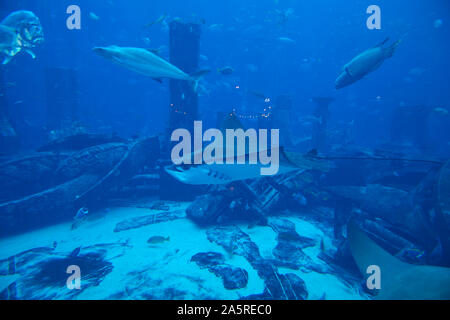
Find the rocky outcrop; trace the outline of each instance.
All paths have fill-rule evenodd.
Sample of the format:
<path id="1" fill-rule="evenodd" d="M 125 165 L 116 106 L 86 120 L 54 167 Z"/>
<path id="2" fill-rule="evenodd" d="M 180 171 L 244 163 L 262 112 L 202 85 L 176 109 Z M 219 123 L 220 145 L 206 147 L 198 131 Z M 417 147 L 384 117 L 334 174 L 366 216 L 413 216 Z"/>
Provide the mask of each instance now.
<path id="1" fill-rule="evenodd" d="M 236 182 L 226 186 L 213 186 L 208 194 L 198 196 L 186 210 L 187 217 L 200 225 L 204 226 L 229 223 L 238 220 L 254 221 L 260 223 L 265 223 L 264 213 L 259 202 L 251 189 L 243 182 Z"/>
<path id="2" fill-rule="evenodd" d="M 238 289 L 246 287 L 248 280 L 248 275 L 247 271 L 241 268 L 231 266 L 225 262 L 225 258 L 222 254 L 215 252 L 207 252 L 205 253 L 199 253 L 195 255 L 191 258 L 191 262 L 195 262 L 200 268 L 205 268 L 217 276 L 222 278 L 225 289 L 231 290 Z"/>
<path id="3" fill-rule="evenodd" d="M 277 267 L 272 261 L 262 258 L 256 244 L 252 242 L 249 236 L 237 227 L 216 227 L 207 231 L 208 240 L 221 246 L 230 254 L 236 254 L 244 257 L 257 272 L 260 278 L 264 280 L 265 288 L 262 293 L 243 298 L 246 299 L 274 299 L 279 300 L 288 299 L 305 300 L 308 295 L 304 281 L 294 274 L 287 274 L 283 275 L 278 272 Z"/>

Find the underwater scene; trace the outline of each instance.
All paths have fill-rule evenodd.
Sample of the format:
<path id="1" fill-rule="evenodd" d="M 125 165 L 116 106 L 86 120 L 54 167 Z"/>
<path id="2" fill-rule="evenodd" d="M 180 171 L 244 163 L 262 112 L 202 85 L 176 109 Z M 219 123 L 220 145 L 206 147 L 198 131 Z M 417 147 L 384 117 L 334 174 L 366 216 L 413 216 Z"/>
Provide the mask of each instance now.
<path id="1" fill-rule="evenodd" d="M 0 300 L 449 300 L 450 292 L 450 2 L 446 0 L 316 0 L 105 0 L 0 0 Z"/>

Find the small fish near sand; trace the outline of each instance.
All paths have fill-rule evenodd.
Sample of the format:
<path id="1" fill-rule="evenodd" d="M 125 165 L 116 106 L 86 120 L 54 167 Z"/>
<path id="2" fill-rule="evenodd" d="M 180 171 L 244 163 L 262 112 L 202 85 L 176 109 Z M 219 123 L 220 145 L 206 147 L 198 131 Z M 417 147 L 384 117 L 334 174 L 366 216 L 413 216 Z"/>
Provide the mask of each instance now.
<path id="1" fill-rule="evenodd" d="M 81 250 L 81 247 L 78 247 L 74 249 L 68 256 L 70 258 L 74 258 L 78 257 L 79 254 Z"/>
<path id="2" fill-rule="evenodd" d="M 153 245 L 165 243 L 170 241 L 170 237 L 158 236 L 151 236 L 147 241 L 147 243 Z"/>
<path id="3" fill-rule="evenodd" d="M 78 228 L 86 219 L 89 213 L 89 211 L 87 208 L 83 207 L 77 211 L 77 212 L 74 218 L 74 222 L 72 223 L 71 228 L 72 231 Z"/>
<path id="4" fill-rule="evenodd" d="M 89 213 L 89 210 L 87 208 L 83 207 L 78 210 L 76 216 L 75 214 L 74 220 L 81 220 L 85 218 Z"/>

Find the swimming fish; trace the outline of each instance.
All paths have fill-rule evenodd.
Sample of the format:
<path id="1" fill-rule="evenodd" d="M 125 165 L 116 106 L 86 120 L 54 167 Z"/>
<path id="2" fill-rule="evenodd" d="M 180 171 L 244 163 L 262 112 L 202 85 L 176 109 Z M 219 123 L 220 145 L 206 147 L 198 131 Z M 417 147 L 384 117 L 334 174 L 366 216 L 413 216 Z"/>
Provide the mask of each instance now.
<path id="1" fill-rule="evenodd" d="M 296 42 L 296 41 L 290 38 L 286 37 L 280 37 L 277 39 L 281 42 L 289 44 L 295 44 Z"/>
<path id="2" fill-rule="evenodd" d="M 159 244 L 170 241 L 170 237 L 156 236 L 151 236 L 147 241 L 148 244 Z"/>
<path id="3" fill-rule="evenodd" d="M 381 275 L 381 288 L 378 292 L 376 299 L 385 300 L 407 300 L 450 299 L 450 268 L 425 265 L 414 265 L 406 263 L 398 259 L 391 255 L 379 246 L 372 240 L 357 226 L 355 222 L 351 221 L 348 225 L 347 232 L 351 251 L 357 265 L 361 273 L 365 275 L 367 270 L 368 266 L 375 265 L 380 267 Z"/>
<path id="4" fill-rule="evenodd" d="M 220 68 L 219 67 L 218 72 L 222 74 L 223 75 L 229 75 L 233 74 L 234 70 L 232 67 L 226 66 L 227 67 Z"/>
<path id="5" fill-rule="evenodd" d="M 78 247 L 74 249 L 68 256 L 68 257 L 73 258 L 78 257 L 79 254 L 81 250 L 81 247 Z"/>
<path id="6" fill-rule="evenodd" d="M 44 33 L 39 18 L 30 11 L 21 10 L 13 12 L 0 22 L 0 54 L 6 56 L 1 64 L 6 64 L 10 62 L 14 56 L 23 50 L 29 54 L 33 59 L 37 57 L 31 49 L 42 43 L 44 40 Z"/>
<path id="7" fill-rule="evenodd" d="M 249 151 L 249 147 L 247 144 L 245 150 L 238 150 L 235 139 L 233 149 L 238 151 L 233 155 L 232 164 L 229 158 L 225 157 L 223 164 L 211 163 L 213 164 L 185 165 L 187 164 L 166 166 L 165 171 L 179 181 L 186 184 L 195 185 L 212 185 L 227 184 L 231 182 L 260 178 L 262 169 L 268 167 L 268 165 L 264 165 L 259 161 L 254 164 L 246 160 L 259 157 L 258 151 L 253 153 Z M 287 152 L 281 147 L 277 147 L 270 151 L 271 154 L 278 153 L 279 157 L 277 165 L 278 169 L 277 174 L 282 174 L 290 172 L 304 171 L 313 169 L 325 172 L 329 170 L 329 162 L 313 159 L 309 154 L 305 155 L 299 153 Z M 229 129 L 235 130 L 240 129 L 244 130 L 242 123 L 237 118 L 233 111 L 222 119 L 220 130 L 226 137 L 226 130 Z M 223 140 L 222 154 L 226 156 L 227 144 L 227 139 Z M 246 158 L 245 163 L 240 164 L 236 163 L 239 158 Z M 196 152 L 194 152 L 191 157 L 194 159 Z M 260 152 L 265 150 L 258 149 Z M 197 152 L 204 152 L 202 150 Z"/>
<path id="8" fill-rule="evenodd" d="M 182 165 L 173 165 L 165 167 L 165 171 L 179 181 L 186 184 L 197 185 L 212 185 L 227 184 L 231 182 L 260 178 L 261 176 L 261 168 L 267 167 L 259 162 L 256 164 L 251 164 L 247 162 L 243 164 L 226 164 L 226 159 L 223 164 Z M 286 152 L 281 147 L 279 150 L 279 169 L 277 174 L 282 174 L 292 172 L 302 172 L 308 170 L 328 171 L 329 167 L 325 162 L 312 160 L 307 156 L 301 154 Z M 251 155 L 245 154 L 247 160 Z"/>
<path id="9" fill-rule="evenodd" d="M 155 20 L 145 25 L 144 28 L 147 28 L 152 26 L 156 24 L 158 24 L 164 22 L 167 17 L 167 14 L 164 14 L 162 15 Z"/>
<path id="10" fill-rule="evenodd" d="M 100 17 L 95 14 L 96 13 L 91 12 L 90 11 L 89 16 L 92 20 L 96 20 L 96 21 L 100 20 Z"/>
<path id="11" fill-rule="evenodd" d="M 266 98 L 267 100 L 267 95 L 264 94 L 264 93 L 254 90 L 248 90 L 247 93 L 257 98 L 265 100 Z"/>
<path id="12" fill-rule="evenodd" d="M 450 112 L 446 109 L 438 107 L 438 108 L 433 109 L 434 112 L 444 115 L 448 115 L 449 113 Z"/>
<path id="13" fill-rule="evenodd" d="M 89 212 L 87 208 L 83 207 L 84 208 L 80 208 L 77 213 L 75 217 L 74 218 L 75 220 L 79 220 L 82 219 L 87 216 Z"/>
<path id="14" fill-rule="evenodd" d="M 96 47 L 92 50 L 101 56 L 118 64 L 128 69 L 143 75 L 148 76 L 159 82 L 162 82 L 161 78 L 168 78 L 188 81 L 192 83 L 195 92 L 197 89 L 199 80 L 206 74 L 209 73 L 209 70 L 202 70 L 193 74 L 189 75 L 167 61 L 150 51 L 142 48 L 111 46 L 107 47 Z"/>
<path id="15" fill-rule="evenodd" d="M 392 57 L 401 40 L 397 41 L 389 47 L 385 48 L 382 46 L 388 42 L 389 38 L 386 38 L 383 42 L 372 48 L 365 51 L 357 56 L 347 64 L 343 68 L 342 72 L 335 81 L 335 88 L 340 89 L 350 85 L 358 81 L 368 74 L 374 71 L 380 67 L 386 59 Z"/>

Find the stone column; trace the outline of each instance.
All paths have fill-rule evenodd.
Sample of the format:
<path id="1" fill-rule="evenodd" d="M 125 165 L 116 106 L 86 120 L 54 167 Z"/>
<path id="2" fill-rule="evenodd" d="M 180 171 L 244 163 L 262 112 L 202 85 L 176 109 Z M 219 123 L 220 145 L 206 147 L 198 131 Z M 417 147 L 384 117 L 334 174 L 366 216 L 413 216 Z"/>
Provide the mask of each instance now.
<path id="1" fill-rule="evenodd" d="M 187 81 L 170 79 L 170 86 L 169 118 L 166 137 L 162 145 L 162 151 L 165 156 L 170 159 L 171 148 L 175 143 L 170 143 L 170 137 L 174 129 L 183 128 L 189 130 L 193 136 L 193 125 L 195 120 L 200 120 L 198 113 L 198 96 L 191 82 Z M 201 28 L 199 24 L 191 23 L 184 23 L 177 21 L 170 22 L 170 63 L 181 69 L 188 74 L 198 71 L 200 48 L 200 44 Z M 167 174 L 164 170 L 160 170 L 160 195 L 161 199 L 174 200 L 191 200 L 201 193 L 203 186 L 195 186 L 183 184 Z M 172 162 L 169 160 L 167 164 Z"/>
<path id="2" fill-rule="evenodd" d="M 170 62 L 188 74 L 198 71 L 200 48 L 200 41 L 201 29 L 199 24 L 191 23 L 185 23 L 174 21 L 170 23 Z M 169 124 L 168 128 L 169 136 L 174 129 L 181 128 L 185 128 L 189 130 L 193 129 L 193 121 L 198 120 L 198 96 L 191 82 L 187 81 L 170 79 L 170 86 Z"/>

